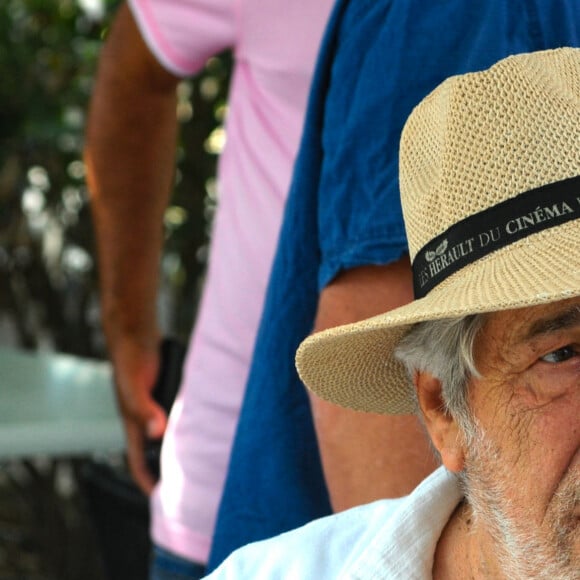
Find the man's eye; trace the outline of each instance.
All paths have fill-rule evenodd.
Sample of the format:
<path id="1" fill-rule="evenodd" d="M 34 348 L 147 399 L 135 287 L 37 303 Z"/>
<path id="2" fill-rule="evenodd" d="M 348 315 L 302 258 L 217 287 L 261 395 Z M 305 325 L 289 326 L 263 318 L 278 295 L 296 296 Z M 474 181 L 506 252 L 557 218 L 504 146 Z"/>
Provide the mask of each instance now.
<path id="1" fill-rule="evenodd" d="M 560 363 L 569 360 L 577 354 L 573 346 L 569 345 L 559 349 L 547 354 L 539 359 L 548 363 Z"/>

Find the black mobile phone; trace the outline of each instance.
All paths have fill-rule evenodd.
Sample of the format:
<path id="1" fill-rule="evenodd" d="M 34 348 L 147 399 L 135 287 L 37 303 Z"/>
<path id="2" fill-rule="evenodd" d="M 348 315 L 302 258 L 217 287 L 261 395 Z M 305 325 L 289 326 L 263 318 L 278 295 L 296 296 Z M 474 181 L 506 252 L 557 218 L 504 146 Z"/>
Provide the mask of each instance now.
<path id="1" fill-rule="evenodd" d="M 160 344 L 160 369 L 152 393 L 153 398 L 165 411 L 168 416 L 175 399 L 180 385 L 184 360 L 186 353 L 186 347 L 181 341 L 172 337 L 165 337 Z M 147 467 L 156 480 L 160 477 L 160 455 L 162 439 L 147 439 L 145 443 L 145 456 Z"/>

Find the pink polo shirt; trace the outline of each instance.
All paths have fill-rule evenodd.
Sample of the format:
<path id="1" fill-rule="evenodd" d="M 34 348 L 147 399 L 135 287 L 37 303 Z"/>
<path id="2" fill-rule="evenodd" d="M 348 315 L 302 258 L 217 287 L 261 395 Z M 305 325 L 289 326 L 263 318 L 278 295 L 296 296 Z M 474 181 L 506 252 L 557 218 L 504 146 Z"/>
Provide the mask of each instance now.
<path id="1" fill-rule="evenodd" d="M 162 65 L 178 76 L 193 75 L 202 68 L 209 57 L 229 47 L 234 50 L 235 60 L 226 128 L 227 142 L 220 159 L 218 174 L 219 206 L 214 225 L 208 272 L 198 317 L 190 345 L 181 390 L 170 417 L 162 454 L 162 480 L 152 496 L 152 536 L 155 543 L 187 559 L 206 562 L 237 421 L 293 165 L 299 141 L 311 76 L 322 34 L 333 0 L 129 0 L 132 12 L 150 49 Z"/>

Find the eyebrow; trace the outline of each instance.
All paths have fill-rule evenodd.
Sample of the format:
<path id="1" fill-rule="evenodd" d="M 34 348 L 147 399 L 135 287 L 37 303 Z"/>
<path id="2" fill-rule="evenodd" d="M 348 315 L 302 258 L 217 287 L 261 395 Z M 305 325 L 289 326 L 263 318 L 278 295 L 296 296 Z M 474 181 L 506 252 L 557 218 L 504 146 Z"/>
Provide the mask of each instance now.
<path id="1" fill-rule="evenodd" d="M 580 305 L 573 305 L 566 310 L 545 318 L 535 321 L 524 336 L 524 341 L 530 340 L 539 336 L 570 329 L 576 326 L 580 325 Z"/>

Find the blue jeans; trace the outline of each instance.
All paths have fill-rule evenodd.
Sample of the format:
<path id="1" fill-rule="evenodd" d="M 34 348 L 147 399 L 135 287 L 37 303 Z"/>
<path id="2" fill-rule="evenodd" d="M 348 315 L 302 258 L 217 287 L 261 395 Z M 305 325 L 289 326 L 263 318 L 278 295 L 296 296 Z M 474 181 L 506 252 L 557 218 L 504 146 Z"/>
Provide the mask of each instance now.
<path id="1" fill-rule="evenodd" d="M 157 546 L 153 546 L 153 551 L 150 572 L 150 580 L 198 580 L 206 575 L 206 569 L 205 565 L 182 558 Z"/>

